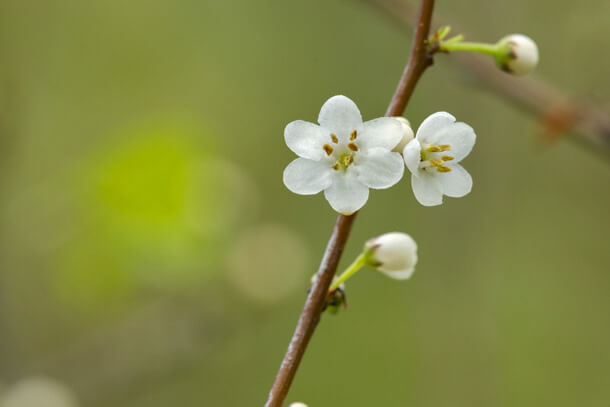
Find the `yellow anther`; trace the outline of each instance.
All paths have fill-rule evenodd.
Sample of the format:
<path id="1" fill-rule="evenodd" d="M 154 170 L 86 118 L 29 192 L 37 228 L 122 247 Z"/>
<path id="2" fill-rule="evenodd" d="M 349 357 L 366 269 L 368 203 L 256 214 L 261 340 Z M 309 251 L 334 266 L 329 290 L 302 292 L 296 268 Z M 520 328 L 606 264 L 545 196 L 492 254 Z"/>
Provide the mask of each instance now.
<path id="1" fill-rule="evenodd" d="M 425 151 L 430 152 L 438 152 L 442 151 L 440 147 L 436 145 L 430 145 L 425 148 Z"/>
<path id="2" fill-rule="evenodd" d="M 339 170 L 341 166 L 340 166 L 339 162 L 337 162 L 331 167 L 335 170 Z"/>
<path id="3" fill-rule="evenodd" d="M 334 133 L 330 133 L 330 137 L 333 143 L 337 144 L 339 140 L 338 141 L 338 137 Z"/>
<path id="4" fill-rule="evenodd" d="M 429 160 L 429 161 L 432 166 L 438 167 L 443 166 L 441 165 L 445 162 L 443 160 L 433 159 Z"/>
<path id="5" fill-rule="evenodd" d="M 354 141 L 357 137 L 357 132 L 358 131 L 354 130 L 350 133 L 350 140 Z"/>
<path id="6" fill-rule="evenodd" d="M 324 150 L 329 157 L 333 152 L 334 151 L 333 147 L 328 144 L 324 144 L 323 147 Z"/>
<path id="7" fill-rule="evenodd" d="M 450 145 L 448 144 L 444 144 L 439 146 L 441 150 L 439 151 L 449 151 L 450 149 Z"/>
<path id="8" fill-rule="evenodd" d="M 449 167 L 440 165 L 440 166 L 437 167 L 437 171 L 442 173 L 446 172 L 450 172 L 451 170 L 451 168 Z"/>
<path id="9" fill-rule="evenodd" d="M 353 142 L 351 142 L 347 144 L 347 146 L 350 150 L 354 151 L 358 151 L 358 146 Z"/>
<path id="10" fill-rule="evenodd" d="M 454 159 L 454 157 L 452 156 L 444 155 L 441 157 L 443 161 L 450 161 Z"/>

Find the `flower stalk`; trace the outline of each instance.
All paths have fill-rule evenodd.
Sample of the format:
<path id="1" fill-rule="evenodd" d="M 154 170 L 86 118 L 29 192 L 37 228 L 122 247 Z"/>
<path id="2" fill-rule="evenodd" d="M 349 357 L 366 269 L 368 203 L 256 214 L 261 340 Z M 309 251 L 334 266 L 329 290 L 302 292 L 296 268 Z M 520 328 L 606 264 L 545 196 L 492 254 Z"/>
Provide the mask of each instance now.
<path id="1" fill-rule="evenodd" d="M 501 47 L 497 44 L 492 44 L 475 42 L 453 41 L 447 41 L 445 42 L 441 41 L 439 45 L 439 52 L 449 52 L 458 51 L 475 52 L 492 56 L 494 58 L 502 53 Z"/>
<path id="2" fill-rule="evenodd" d="M 336 290 L 339 286 L 345 282 L 351 277 L 365 265 L 367 264 L 367 260 L 366 255 L 362 252 L 356 259 L 342 274 L 335 279 L 329 288 L 329 292 Z"/>

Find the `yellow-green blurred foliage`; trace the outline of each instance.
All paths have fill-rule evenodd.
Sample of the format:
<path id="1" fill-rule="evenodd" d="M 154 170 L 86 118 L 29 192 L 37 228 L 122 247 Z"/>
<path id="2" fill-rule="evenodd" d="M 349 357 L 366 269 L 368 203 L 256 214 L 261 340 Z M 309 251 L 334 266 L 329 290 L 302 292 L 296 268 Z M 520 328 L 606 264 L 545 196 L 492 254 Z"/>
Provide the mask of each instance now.
<path id="1" fill-rule="evenodd" d="M 293 196 L 281 183 L 281 171 L 294 156 L 283 143 L 283 126 L 295 119 L 314 121 L 325 99 L 343 93 L 356 101 L 366 119 L 382 115 L 405 63 L 410 41 L 410 32 L 364 1 L 88 0 L 5 0 L 0 3 L 0 405 L 9 407 L 56 406 L 130 407 L 263 405 L 336 216 L 322 197 Z M 472 194 L 435 208 L 420 207 L 412 196 L 408 177 L 392 190 L 374 192 L 355 225 L 341 267 L 353 259 L 364 241 L 375 234 L 396 230 L 409 232 L 418 241 L 420 262 L 412 280 L 397 283 L 365 270 L 347 285 L 348 311 L 322 319 L 288 399 L 306 401 L 311 407 L 356 406 L 607 406 L 610 399 L 610 161 L 565 140 L 549 146 L 535 140 L 536 119 L 483 88 L 441 54 L 421 82 L 405 114 L 415 127 L 430 113 L 444 109 L 476 128 L 478 143 L 465 164 L 475 180 Z M 437 13 L 481 40 L 494 41 L 510 32 L 523 32 L 536 39 L 542 53 L 538 73 L 572 93 L 609 104 L 608 57 L 610 3 L 604 0 L 513 2 L 469 0 L 465 2 L 437 2 Z"/>

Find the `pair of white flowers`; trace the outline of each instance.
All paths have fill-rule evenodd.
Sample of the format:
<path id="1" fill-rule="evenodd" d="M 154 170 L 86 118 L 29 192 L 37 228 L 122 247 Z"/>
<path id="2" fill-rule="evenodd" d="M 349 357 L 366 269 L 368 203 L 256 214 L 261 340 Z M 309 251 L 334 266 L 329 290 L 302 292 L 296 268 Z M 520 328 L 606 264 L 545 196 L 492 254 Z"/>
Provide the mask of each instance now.
<path id="1" fill-rule="evenodd" d="M 420 126 L 415 137 L 406 119 L 385 117 L 363 122 L 360 112 L 354 102 L 345 96 L 338 95 L 330 98 L 322 107 L 318 119 L 319 125 L 299 120 L 290 123 L 286 126 L 284 135 L 287 146 L 299 156 L 286 167 L 283 176 L 284 183 L 291 192 L 303 195 L 312 195 L 323 191 L 332 208 L 338 212 L 348 215 L 357 211 L 368 201 L 369 189 L 386 189 L 398 183 L 403 176 L 405 164 L 411 173 L 411 185 L 416 198 L 422 205 L 429 206 L 442 204 L 442 196 L 461 197 L 469 193 L 472 187 L 472 177 L 459 163 L 472 150 L 476 136 L 471 126 L 458 122 L 450 113 L 438 112 L 426 118 Z"/>

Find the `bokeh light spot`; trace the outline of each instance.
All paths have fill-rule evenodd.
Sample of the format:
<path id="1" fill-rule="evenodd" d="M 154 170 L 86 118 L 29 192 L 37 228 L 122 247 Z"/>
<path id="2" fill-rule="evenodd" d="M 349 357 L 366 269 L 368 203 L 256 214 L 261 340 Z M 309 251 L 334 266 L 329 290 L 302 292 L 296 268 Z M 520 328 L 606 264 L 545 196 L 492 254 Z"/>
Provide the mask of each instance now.
<path id="1" fill-rule="evenodd" d="M 277 225 L 262 225 L 247 231 L 239 237 L 228 255 L 228 264 L 231 281 L 242 294 L 253 301 L 261 303 L 271 303 L 281 300 L 299 288 L 306 289 L 308 254 L 305 245 L 297 235 L 284 227 Z"/>

